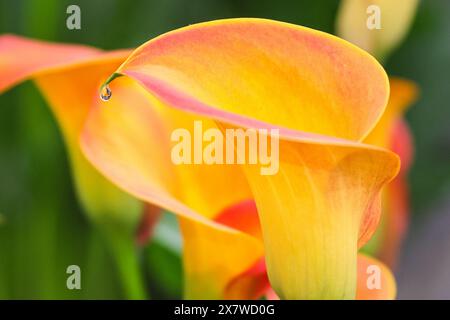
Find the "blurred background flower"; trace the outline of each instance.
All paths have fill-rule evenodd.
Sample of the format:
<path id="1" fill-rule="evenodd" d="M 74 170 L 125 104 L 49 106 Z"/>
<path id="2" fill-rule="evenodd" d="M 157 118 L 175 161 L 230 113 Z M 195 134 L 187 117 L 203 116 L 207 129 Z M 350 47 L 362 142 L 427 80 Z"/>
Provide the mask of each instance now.
<path id="1" fill-rule="evenodd" d="M 88 223 L 75 197 L 66 152 L 55 121 L 41 96 L 32 83 L 27 82 L 0 97 L 0 298 L 126 298 L 117 268 L 112 268 L 114 258 L 97 230 Z M 450 249 L 445 245 L 450 243 L 447 229 L 442 227 L 450 218 L 450 207 L 448 200 L 450 193 L 450 135 L 448 121 L 450 117 L 448 81 L 446 76 L 450 71 L 450 44 L 447 40 L 450 33 L 450 4 L 447 0 L 420 1 L 412 27 L 402 44 L 385 59 L 384 63 L 389 75 L 412 79 L 420 88 L 420 99 L 405 116 L 415 138 L 415 153 L 414 164 L 409 173 L 411 196 L 411 227 L 401 253 L 397 270 L 399 298 L 450 298 L 450 259 L 442 255 Z M 20 1 L 1 1 L 0 6 L 0 33 L 13 33 L 52 41 L 82 43 L 106 49 L 133 47 L 159 34 L 189 24 L 213 19 L 248 16 L 276 19 L 333 33 L 340 1 L 288 1 L 282 4 L 267 0 L 255 2 L 245 1 L 184 1 L 180 0 L 154 1 L 136 1 L 112 0 L 107 2 L 93 1 L 24 0 Z M 166 214 L 154 232 L 153 240 L 144 247 L 140 260 L 150 295 L 155 298 L 180 298 L 182 293 L 181 282 L 180 241 L 175 220 Z M 83 271 L 83 290 L 71 291 L 66 288 L 66 266 L 77 263 Z M 82 13 L 81 30 L 65 29 L 66 9 L 69 4 L 79 4 Z"/>

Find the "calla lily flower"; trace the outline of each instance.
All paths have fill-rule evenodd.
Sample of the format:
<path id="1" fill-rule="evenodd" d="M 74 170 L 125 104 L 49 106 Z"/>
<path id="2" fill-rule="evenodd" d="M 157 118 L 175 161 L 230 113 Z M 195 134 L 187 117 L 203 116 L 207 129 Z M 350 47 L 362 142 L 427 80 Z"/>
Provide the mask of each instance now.
<path id="1" fill-rule="evenodd" d="M 388 79 L 382 67 L 368 54 L 343 40 L 321 32 L 289 24 L 259 19 L 232 19 L 194 25 L 171 32 L 151 40 L 134 51 L 106 83 L 112 91 L 113 97 L 109 102 L 96 101 L 82 134 L 82 149 L 92 164 L 109 179 L 132 195 L 178 214 L 184 239 L 196 240 L 196 244 L 184 249 L 185 268 L 189 281 L 198 282 L 197 288 L 187 296 L 194 297 L 201 293 L 215 298 L 231 280 L 257 265 L 264 252 L 270 282 L 277 295 L 285 299 L 350 299 L 356 297 L 357 251 L 373 234 L 380 215 L 380 190 L 397 174 L 400 159 L 390 151 L 361 142 L 371 131 L 383 113 L 389 94 Z M 279 173 L 264 177 L 255 166 L 199 165 L 175 165 L 170 160 L 170 133 L 176 128 L 192 128 L 193 120 L 203 120 L 203 127 L 230 128 L 277 128 L 280 136 Z M 219 223 L 213 219 L 225 208 L 247 198 L 255 199 L 265 246 L 248 234 Z"/>
<path id="2" fill-rule="evenodd" d="M 68 145 L 73 146 L 74 172 L 81 162 L 91 169 L 91 163 L 115 185 L 140 200 L 176 213 L 179 217 L 184 243 L 184 261 L 186 277 L 186 296 L 208 298 L 235 297 L 239 294 L 255 297 L 265 290 L 266 266 L 271 285 L 280 298 L 354 298 L 357 294 L 357 251 L 370 237 L 377 225 L 380 209 L 380 191 L 397 173 L 399 165 L 398 157 L 387 150 L 361 142 L 373 128 L 383 113 L 389 90 L 387 78 L 381 66 L 369 55 L 350 44 L 327 34 L 298 26 L 262 19 L 233 19 L 190 26 L 158 37 L 139 48 L 114 72 L 127 53 L 103 53 L 96 50 L 76 47 L 52 47 L 32 61 L 21 59 L 35 44 L 25 43 L 9 36 L 0 41 L 0 65 L 4 72 L 0 84 L 5 88 L 33 76 L 49 101 L 62 126 Z M 272 176 L 263 176 L 251 165 L 176 165 L 170 160 L 171 134 L 177 127 L 191 130 L 194 120 L 201 120 L 204 128 L 277 128 L 280 133 L 280 171 Z M 244 223 L 234 225 L 222 212 L 248 199 L 255 199 L 261 230 Z M 113 97 L 106 103 L 95 97 L 100 81 L 105 79 L 112 74 L 108 82 Z M 76 143 L 81 134 L 82 154 Z M 80 50 L 80 57 L 72 53 L 72 49 Z M 43 53 L 44 47 L 38 46 L 35 51 Z M 93 190 L 104 192 L 103 185 Z"/>
<path id="3" fill-rule="evenodd" d="M 129 298 L 141 298 L 145 296 L 141 281 L 136 275 L 137 262 L 131 253 L 134 249 L 134 233 L 143 210 L 141 202 L 121 190 L 106 179 L 86 160 L 81 151 L 78 140 L 90 107 L 92 100 L 98 97 L 98 87 L 103 80 L 123 62 L 129 51 L 121 50 L 106 53 L 94 48 L 77 45 L 52 44 L 4 34 L 0 39 L 0 93 L 25 80 L 32 79 L 47 100 L 62 132 L 68 151 L 78 196 L 90 219 L 99 225 L 110 241 L 113 250 L 118 260 L 119 269 L 123 277 L 127 278 L 125 291 Z"/>
<path id="4" fill-rule="evenodd" d="M 382 61 L 391 51 L 395 49 L 406 35 L 413 20 L 419 1 L 417 0 L 399 0 L 395 1 L 385 0 L 342 0 L 337 18 L 337 34 L 343 38 L 357 45 L 372 54 Z M 377 22 L 372 19 L 378 19 L 379 24 L 377 28 L 369 28 L 368 24 Z"/>

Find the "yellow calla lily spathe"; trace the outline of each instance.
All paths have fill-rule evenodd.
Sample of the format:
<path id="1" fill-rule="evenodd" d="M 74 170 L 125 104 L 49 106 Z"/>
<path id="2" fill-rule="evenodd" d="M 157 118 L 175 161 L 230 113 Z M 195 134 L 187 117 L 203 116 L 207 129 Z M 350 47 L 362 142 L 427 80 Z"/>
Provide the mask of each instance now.
<path id="1" fill-rule="evenodd" d="M 356 300 L 391 300 L 396 298 L 396 283 L 394 277 L 391 272 L 383 263 L 359 253 L 358 258 L 357 288 L 356 295 Z M 239 299 L 251 299 L 258 298 L 265 296 L 269 299 L 278 299 L 271 289 L 267 276 L 267 272 L 264 257 L 262 257 L 254 265 L 229 283 L 224 294 L 224 298 Z M 257 210 L 254 201 L 248 200 L 240 203 L 225 210 L 216 217 L 216 221 L 249 234 L 262 241 L 262 235 Z"/>
<path id="2" fill-rule="evenodd" d="M 242 166 L 243 172 L 260 213 L 270 282 L 281 298 L 354 298 L 356 293 L 356 272 L 357 250 L 373 233 L 379 217 L 379 195 L 381 188 L 395 176 L 399 167 L 398 157 L 388 151 L 360 143 L 375 125 L 384 110 L 388 95 L 387 77 L 377 62 L 361 50 L 335 37 L 309 29 L 278 22 L 256 19 L 233 19 L 195 25 L 163 35 L 138 48 L 116 72 L 133 79 L 150 93 L 148 99 L 155 109 L 172 107 L 185 114 L 194 114 L 223 129 L 232 127 L 280 128 L 280 172 L 273 176 L 263 176 L 252 166 Z M 136 197 L 165 207 L 185 217 L 194 217 L 188 208 L 194 205 L 186 195 L 174 193 L 167 184 L 155 183 L 154 176 L 164 174 L 162 167 L 150 168 L 139 144 L 149 144 L 136 129 L 107 134 L 104 125 L 101 130 L 97 123 L 92 117 L 81 141 L 87 157 L 103 174 Z M 132 85 L 128 79 L 119 78 L 110 83 L 114 98 L 123 93 L 122 89 Z M 176 170 L 192 171 L 197 169 L 190 167 Z"/>

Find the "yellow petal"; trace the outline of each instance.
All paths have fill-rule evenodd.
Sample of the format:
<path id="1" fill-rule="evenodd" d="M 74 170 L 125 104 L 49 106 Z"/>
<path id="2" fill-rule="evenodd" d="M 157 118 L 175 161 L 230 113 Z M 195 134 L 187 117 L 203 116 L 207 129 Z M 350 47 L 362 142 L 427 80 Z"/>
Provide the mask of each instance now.
<path id="1" fill-rule="evenodd" d="M 396 296 L 396 284 L 395 279 L 389 268 L 385 266 L 382 262 L 368 256 L 362 254 L 358 254 L 358 283 L 356 299 L 359 300 L 393 300 Z"/>
<path id="2" fill-rule="evenodd" d="M 248 180 L 253 191 L 260 216 L 264 239 L 269 278 L 273 288 L 282 299 L 351 299 L 355 297 L 356 275 L 356 256 L 358 247 L 365 243 L 376 228 L 380 212 L 379 194 L 382 187 L 393 178 L 398 170 L 398 159 L 391 153 L 361 145 L 340 145 L 318 139 L 316 143 L 284 141 L 280 143 L 280 165 L 278 174 L 271 176 L 263 176 L 252 167 L 248 166 L 247 172 Z"/>
<path id="3" fill-rule="evenodd" d="M 357 45 L 382 60 L 394 48 L 398 46 L 407 33 L 414 17 L 417 6 L 419 2 L 418 0 L 343 0 L 338 13 L 337 22 L 337 34 L 343 38 Z M 375 28 L 376 22 L 372 19 L 379 19 L 379 28 Z"/>
<path id="4" fill-rule="evenodd" d="M 258 289 L 254 287 L 260 283 L 259 277 L 266 278 L 265 272 L 254 275 L 242 276 L 246 271 L 252 268 L 262 255 L 262 243 L 243 233 L 229 229 L 220 229 L 210 224 L 200 223 L 194 219 L 180 218 L 180 225 L 184 241 L 183 252 L 183 261 L 185 272 L 185 299 L 228 299 L 232 298 L 249 299 L 254 299 Z M 234 287 L 229 288 L 234 279 L 239 277 L 237 291 L 233 291 Z"/>
<path id="5" fill-rule="evenodd" d="M 355 46 L 331 35 L 303 27 L 275 21 L 259 19 L 228 19 L 194 25 L 170 32 L 151 40 L 134 51 L 123 65 L 117 70 L 117 74 L 124 74 L 136 79 L 163 101 L 174 106 L 181 104 L 189 111 L 204 113 L 204 108 L 209 106 L 207 117 L 221 118 L 234 113 L 283 127 L 356 140 L 362 139 L 373 127 L 383 112 L 387 101 L 388 79 L 382 67 L 369 55 Z M 230 116 L 230 121 L 238 121 Z"/>
<path id="6" fill-rule="evenodd" d="M 121 50 L 105 53 L 97 49 L 84 46 L 63 44 L 55 44 L 33 40 L 11 35 L 0 36 L 0 92 L 22 81 L 28 79 L 34 79 L 49 104 L 57 120 L 64 137 L 68 150 L 79 197 L 87 211 L 93 219 L 102 219 L 107 216 L 110 224 L 122 222 L 130 228 L 134 228 L 141 210 L 140 202 L 122 192 L 103 177 L 89 164 L 81 153 L 78 142 L 79 135 L 89 110 L 92 99 L 97 98 L 99 86 L 108 76 L 125 58 L 130 53 L 126 50 Z"/>

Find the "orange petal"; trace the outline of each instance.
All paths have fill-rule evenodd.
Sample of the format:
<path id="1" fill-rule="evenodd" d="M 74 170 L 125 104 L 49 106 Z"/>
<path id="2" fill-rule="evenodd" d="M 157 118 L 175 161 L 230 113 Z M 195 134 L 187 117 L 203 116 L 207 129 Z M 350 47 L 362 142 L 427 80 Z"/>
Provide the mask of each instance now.
<path id="1" fill-rule="evenodd" d="M 78 45 L 73 45 L 53 44 L 36 40 L 32 40 L 12 35 L 2 35 L 0 38 L 0 69 L 2 73 L 0 77 L 0 92 L 14 85 L 39 73 L 66 67 L 68 65 L 89 60 L 93 57 L 101 54 L 100 50 L 94 48 Z"/>
<path id="2" fill-rule="evenodd" d="M 33 79 L 49 104 L 57 120 L 64 137 L 69 154 L 79 197 L 88 213 L 95 219 L 103 219 L 106 215 L 111 223 L 113 219 L 118 219 L 130 228 L 134 228 L 136 222 L 141 213 L 141 205 L 139 201 L 121 191 L 102 176 L 87 162 L 79 147 L 78 138 L 89 110 L 92 99 L 97 99 L 99 86 L 108 76 L 125 58 L 130 52 L 123 50 L 105 53 L 97 49 L 78 45 L 54 44 L 8 35 L 0 36 L 0 92 L 21 81 L 28 79 Z"/>
<path id="3" fill-rule="evenodd" d="M 261 228 L 260 224 L 257 210 L 255 202 L 252 200 L 245 200 L 227 208 L 217 215 L 217 216 L 214 220 L 217 222 L 230 227 L 251 235 L 256 238 L 262 240 Z"/>
<path id="4" fill-rule="evenodd" d="M 135 79 L 163 101 L 173 106 L 237 124 L 243 124 L 243 118 L 248 117 L 288 128 L 358 140 L 367 135 L 383 112 L 387 101 L 388 79 L 382 67 L 368 54 L 354 46 L 331 35 L 303 27 L 271 20 L 255 19 L 228 19 L 192 25 L 157 37 L 138 48 L 116 72 Z M 234 117 L 235 112 L 242 117 Z"/>
<path id="5" fill-rule="evenodd" d="M 389 268 L 379 261 L 375 259 L 362 254 L 358 254 L 358 282 L 356 298 L 358 300 L 393 300 L 396 296 L 396 284 L 395 279 Z"/>
<path id="6" fill-rule="evenodd" d="M 394 126 L 391 144 L 393 151 L 397 153 L 402 161 L 402 166 L 399 175 L 387 186 L 385 195 L 386 195 L 385 213 L 381 231 L 383 236 L 381 240 L 380 250 L 376 255 L 392 269 L 395 269 L 402 243 L 408 227 L 410 208 L 410 200 L 407 174 L 412 161 L 412 156 L 413 150 L 411 133 L 405 121 L 399 119 Z"/>

